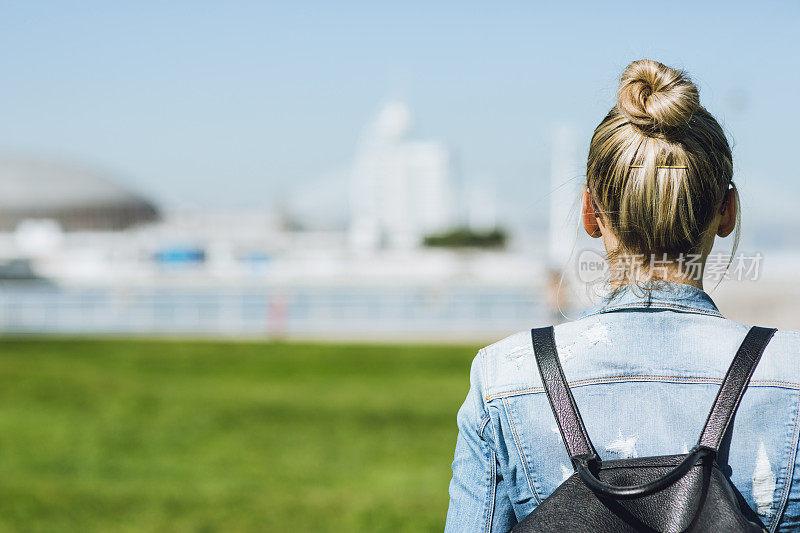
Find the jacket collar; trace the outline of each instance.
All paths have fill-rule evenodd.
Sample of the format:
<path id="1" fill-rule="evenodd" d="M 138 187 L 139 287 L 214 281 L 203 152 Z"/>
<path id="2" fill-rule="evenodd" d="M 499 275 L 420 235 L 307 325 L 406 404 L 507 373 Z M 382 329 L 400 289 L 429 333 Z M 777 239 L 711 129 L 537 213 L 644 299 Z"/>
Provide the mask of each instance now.
<path id="1" fill-rule="evenodd" d="M 639 286 L 626 285 L 606 296 L 601 302 L 581 313 L 580 318 L 598 314 L 624 310 L 659 309 L 723 317 L 709 295 L 702 290 L 689 285 L 672 282 L 659 282 L 657 283 L 649 283 Z"/>

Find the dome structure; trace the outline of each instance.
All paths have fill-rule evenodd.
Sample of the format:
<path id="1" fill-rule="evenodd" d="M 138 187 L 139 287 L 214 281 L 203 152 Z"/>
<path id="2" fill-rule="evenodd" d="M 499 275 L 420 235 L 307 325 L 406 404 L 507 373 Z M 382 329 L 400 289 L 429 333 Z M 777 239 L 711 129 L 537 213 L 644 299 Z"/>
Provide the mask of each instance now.
<path id="1" fill-rule="evenodd" d="M 158 220 L 158 212 L 153 204 L 116 181 L 105 173 L 78 165 L 58 161 L 0 154 L 0 231 L 14 231 L 22 221 L 33 219 L 53 219 L 66 231 L 85 230 L 106 231 L 121 230 L 136 224 Z"/>

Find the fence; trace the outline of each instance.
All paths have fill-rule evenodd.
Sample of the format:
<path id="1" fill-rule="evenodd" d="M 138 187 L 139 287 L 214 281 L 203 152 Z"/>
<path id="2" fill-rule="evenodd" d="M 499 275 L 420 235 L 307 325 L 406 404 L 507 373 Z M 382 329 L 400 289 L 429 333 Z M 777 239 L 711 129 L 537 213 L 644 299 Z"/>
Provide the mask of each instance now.
<path id="1" fill-rule="evenodd" d="M 453 285 L 444 286 L 380 287 L 235 287 L 67 288 L 42 284 L 6 284 L 0 287 L 0 331 L 8 333 L 67 334 L 126 334 L 225 335 L 288 337 L 400 337 L 407 335 L 438 336 L 488 336 L 506 334 L 551 320 L 541 289 L 533 287 L 505 287 L 499 288 Z"/>

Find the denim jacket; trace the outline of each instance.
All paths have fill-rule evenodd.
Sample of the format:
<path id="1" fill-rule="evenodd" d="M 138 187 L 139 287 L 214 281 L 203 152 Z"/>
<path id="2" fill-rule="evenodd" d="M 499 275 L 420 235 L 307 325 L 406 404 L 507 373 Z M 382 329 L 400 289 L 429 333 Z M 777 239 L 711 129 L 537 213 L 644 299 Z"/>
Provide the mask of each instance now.
<path id="1" fill-rule="evenodd" d="M 687 285 L 667 283 L 646 292 L 627 286 L 574 320 L 555 327 L 555 339 L 561 362 L 589 435 L 602 460 L 686 453 L 697 441 L 724 374 L 749 327 L 724 318 L 706 292 Z M 480 350 L 472 363 L 469 393 L 457 416 L 458 430 L 445 532 L 506 532 L 535 508 L 574 472 L 543 389 L 532 349 L 530 331 L 522 331 Z M 718 460 L 749 506 L 757 513 L 768 531 L 800 531 L 800 468 L 798 464 L 798 435 L 800 431 L 800 333 L 778 330 L 767 347 L 740 404 L 727 444 L 722 446 Z"/>

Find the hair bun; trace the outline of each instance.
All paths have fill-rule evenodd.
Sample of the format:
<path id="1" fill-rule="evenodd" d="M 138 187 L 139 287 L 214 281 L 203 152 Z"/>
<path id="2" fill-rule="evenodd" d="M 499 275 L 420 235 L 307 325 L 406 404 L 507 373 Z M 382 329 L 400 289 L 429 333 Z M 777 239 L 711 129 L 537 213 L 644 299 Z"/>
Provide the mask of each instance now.
<path id="1" fill-rule="evenodd" d="M 620 85 L 617 95 L 617 109 L 624 117 L 647 133 L 654 133 L 685 126 L 700 106 L 698 89 L 688 76 L 682 71 L 668 67 L 658 62 L 644 59 L 632 62 L 622 74 Z"/>

